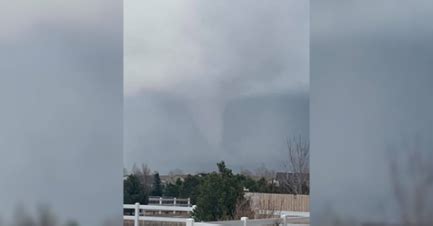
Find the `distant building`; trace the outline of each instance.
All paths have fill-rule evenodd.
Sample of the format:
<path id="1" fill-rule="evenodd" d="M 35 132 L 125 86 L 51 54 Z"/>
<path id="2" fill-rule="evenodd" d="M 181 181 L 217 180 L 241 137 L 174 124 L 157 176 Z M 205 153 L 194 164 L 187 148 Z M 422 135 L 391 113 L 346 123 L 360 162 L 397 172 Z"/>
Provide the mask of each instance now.
<path id="1" fill-rule="evenodd" d="M 175 182 L 178 180 L 179 180 L 183 182 L 188 175 L 184 174 L 179 174 L 181 175 L 160 175 L 161 183 L 164 185 L 172 183 L 171 184 L 177 183 Z"/>

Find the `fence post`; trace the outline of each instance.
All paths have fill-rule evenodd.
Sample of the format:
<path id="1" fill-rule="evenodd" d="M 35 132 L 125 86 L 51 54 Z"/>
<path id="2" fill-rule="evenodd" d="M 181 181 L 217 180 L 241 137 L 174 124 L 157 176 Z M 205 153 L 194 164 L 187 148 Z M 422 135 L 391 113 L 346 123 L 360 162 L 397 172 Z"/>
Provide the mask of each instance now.
<path id="1" fill-rule="evenodd" d="M 159 197 L 159 205 L 162 205 L 163 203 L 162 197 Z M 161 214 L 162 213 L 160 209 L 159 214 Z"/>
<path id="2" fill-rule="evenodd" d="M 288 225 L 287 220 L 287 215 L 283 214 L 285 215 L 280 216 L 283 218 L 282 225 L 283 226 L 287 226 Z"/>
<path id="3" fill-rule="evenodd" d="M 139 219 L 140 205 L 139 203 L 135 203 L 135 207 L 134 218 L 134 226 L 139 226 Z"/>
<path id="4" fill-rule="evenodd" d="M 177 202 L 176 197 L 174 197 L 173 202 L 173 206 L 176 206 Z M 173 214 L 176 214 L 176 212 L 174 209 Z"/>
<path id="5" fill-rule="evenodd" d="M 188 208 L 189 207 L 191 206 L 190 198 L 188 198 L 187 201 Z"/>
<path id="6" fill-rule="evenodd" d="M 248 217 L 241 217 L 241 221 L 243 221 L 243 226 L 247 226 L 247 223 Z"/>
<path id="7" fill-rule="evenodd" d="M 186 220 L 186 226 L 193 226 L 194 224 L 194 219 L 193 218 L 189 218 L 187 219 Z"/>
<path id="8" fill-rule="evenodd" d="M 196 207 L 196 205 L 194 205 L 191 207 L 191 211 L 189 210 L 188 209 L 188 213 L 192 213 Z"/>

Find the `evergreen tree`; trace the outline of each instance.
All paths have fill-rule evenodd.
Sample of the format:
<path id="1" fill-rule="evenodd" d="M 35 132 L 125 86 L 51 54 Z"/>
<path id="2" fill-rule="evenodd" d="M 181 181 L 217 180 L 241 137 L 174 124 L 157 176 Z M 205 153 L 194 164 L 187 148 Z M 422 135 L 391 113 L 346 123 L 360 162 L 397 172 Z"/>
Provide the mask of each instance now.
<path id="1" fill-rule="evenodd" d="M 192 203 L 195 204 L 197 200 L 198 193 L 198 189 L 201 182 L 200 177 L 201 176 L 195 175 L 196 176 L 188 175 L 185 179 L 181 184 L 178 197 L 185 198 L 190 198 Z"/>
<path id="2" fill-rule="evenodd" d="M 125 181 L 124 182 L 124 203 L 127 204 L 133 204 L 137 202 L 141 204 L 147 204 L 148 199 L 147 194 L 143 186 L 140 182 L 140 179 L 135 175 L 129 175 Z"/>
<path id="3" fill-rule="evenodd" d="M 162 196 L 163 189 L 162 188 L 161 180 L 158 172 L 157 171 L 154 175 L 154 178 L 152 188 L 152 193 L 151 191 L 152 196 Z"/>
<path id="4" fill-rule="evenodd" d="M 237 173 L 236 178 L 242 186 L 243 187 L 249 191 L 252 192 L 257 192 L 259 190 L 258 183 L 254 180 L 251 177 L 240 174 L 238 174 Z"/>
<path id="5" fill-rule="evenodd" d="M 204 177 L 198 188 L 197 207 L 193 213 L 193 217 L 198 221 L 230 220 L 234 218 L 237 202 L 244 199 L 243 194 L 243 188 L 238 179 L 233 174 L 231 170 L 227 168 L 224 162 L 217 163 L 218 168 L 218 172 L 211 173 Z"/>
<path id="6" fill-rule="evenodd" d="M 257 191 L 255 192 L 259 192 L 266 193 L 272 191 L 272 187 L 269 185 L 268 184 L 265 178 L 262 177 L 258 182 L 257 180 Z"/>
<path id="7" fill-rule="evenodd" d="M 180 189 L 178 185 L 175 183 L 176 184 L 170 183 L 168 184 L 164 187 L 164 191 L 163 194 L 164 196 L 173 197 L 180 197 L 179 194 L 179 189 Z"/>

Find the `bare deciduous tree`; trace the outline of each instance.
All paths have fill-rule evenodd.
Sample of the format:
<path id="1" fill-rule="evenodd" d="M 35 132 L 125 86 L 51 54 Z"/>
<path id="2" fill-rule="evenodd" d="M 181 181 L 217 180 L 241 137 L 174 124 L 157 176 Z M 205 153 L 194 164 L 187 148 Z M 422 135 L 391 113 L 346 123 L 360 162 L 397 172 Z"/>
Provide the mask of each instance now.
<path id="1" fill-rule="evenodd" d="M 36 226 L 36 223 L 32 217 L 24 206 L 20 204 L 17 207 L 15 210 L 14 215 L 12 219 L 12 224 L 10 225 L 17 226 Z"/>
<path id="2" fill-rule="evenodd" d="M 288 157 L 287 164 L 286 162 L 287 173 L 283 176 L 284 178 L 282 181 L 284 186 L 288 188 L 288 189 L 295 194 L 305 194 L 309 192 L 309 149 L 310 145 L 308 140 L 304 139 L 300 136 L 291 139 L 287 139 Z"/>
<path id="3" fill-rule="evenodd" d="M 255 218 L 255 214 L 251 206 L 251 200 L 248 198 L 244 198 L 246 199 L 241 199 L 237 201 L 235 209 L 234 218 L 235 219 L 239 219 L 242 217 L 248 217 L 249 219 L 253 219 Z"/>
<path id="4" fill-rule="evenodd" d="M 397 149 L 394 149 L 389 153 L 391 180 L 396 202 L 400 212 L 400 221 L 405 225 L 433 225 L 433 169 L 433 150 L 428 150 L 421 144 L 417 142 L 410 147 Z"/>
<path id="5" fill-rule="evenodd" d="M 255 170 L 255 175 L 258 177 L 262 177 L 268 180 L 271 179 L 273 179 L 275 176 L 275 171 L 271 170 L 269 170 L 263 163 L 261 166 L 256 169 Z"/>
<path id="6" fill-rule="evenodd" d="M 253 172 L 250 171 L 250 170 L 243 168 L 241 168 L 239 174 L 243 175 L 244 176 L 250 177 L 254 176 Z"/>
<path id="7" fill-rule="evenodd" d="M 140 168 L 135 164 L 134 164 L 132 168 L 132 174 L 137 175 L 140 181 L 140 182 L 144 187 L 147 191 L 149 191 L 153 181 L 153 178 L 151 170 L 146 164 L 142 164 Z"/>
<path id="8" fill-rule="evenodd" d="M 75 226 L 79 225 L 77 221 L 73 221 L 69 221 L 64 224 L 60 224 L 57 217 L 51 210 L 48 205 L 39 205 L 36 212 L 36 217 L 32 216 L 23 205 L 18 205 L 16 209 L 10 225 L 17 226 L 53 226 L 64 225 L 68 226 L 71 225 Z M 72 225 L 71 222 L 75 222 Z"/>
<path id="9" fill-rule="evenodd" d="M 244 207 L 245 210 L 248 214 L 248 210 L 252 211 L 253 214 L 254 212 L 254 218 L 258 219 L 267 218 L 274 218 L 279 215 L 280 215 L 283 210 L 284 199 L 274 198 L 271 197 L 273 196 L 267 196 L 267 198 L 265 194 L 255 194 L 249 193 L 251 194 L 245 194 Z M 252 217 L 247 216 L 247 217 L 252 218 Z"/>

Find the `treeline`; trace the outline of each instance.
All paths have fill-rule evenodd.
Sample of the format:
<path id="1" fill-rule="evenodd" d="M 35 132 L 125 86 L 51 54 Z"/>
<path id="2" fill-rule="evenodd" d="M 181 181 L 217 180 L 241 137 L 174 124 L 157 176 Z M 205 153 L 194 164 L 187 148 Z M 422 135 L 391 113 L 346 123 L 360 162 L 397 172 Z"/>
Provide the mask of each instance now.
<path id="1" fill-rule="evenodd" d="M 198 192 L 200 185 L 204 183 L 210 177 L 214 176 L 215 173 L 202 173 L 195 175 L 187 175 L 183 180 L 177 179 L 175 183 L 169 183 L 164 187 L 163 196 L 175 197 L 186 198 L 191 198 L 191 203 L 196 203 Z M 279 193 L 281 189 L 280 189 L 271 182 L 269 182 L 263 177 L 258 180 L 255 180 L 249 176 L 244 175 L 240 174 L 233 174 L 233 178 L 237 185 L 241 187 L 243 190 L 252 192 L 273 193 Z M 221 162 L 216 165 L 224 164 L 224 162 Z"/>
<path id="2" fill-rule="evenodd" d="M 196 203 L 198 192 L 198 186 L 209 176 L 213 173 L 200 173 L 193 175 L 189 174 L 182 178 L 178 178 L 175 182 L 171 182 L 164 185 L 161 183 L 161 179 L 158 172 L 151 173 L 151 171 L 146 165 L 142 165 L 139 169 L 135 164 L 129 175 L 125 169 L 126 178 L 124 181 L 124 203 L 131 204 L 137 202 L 147 204 L 149 196 L 162 196 L 167 197 L 190 198 L 192 203 Z M 253 177 L 251 172 L 245 170 L 233 175 L 236 181 L 243 189 L 250 192 L 273 193 L 287 193 L 286 189 L 281 188 L 281 186 L 277 186 L 270 178 L 265 179 L 265 176 L 259 177 L 257 176 Z M 224 162 L 221 162 L 216 165 L 225 164 Z M 265 169 L 261 169 L 262 173 Z M 267 174 L 271 174 L 269 171 Z"/>
<path id="3" fill-rule="evenodd" d="M 134 166 L 132 173 L 128 175 L 126 179 L 124 179 L 124 204 L 133 204 L 137 202 L 141 204 L 148 204 L 148 197 L 152 195 L 153 196 L 164 196 L 164 189 L 158 172 L 156 172 L 152 175 L 149 168 L 143 164 L 141 169 L 139 169 Z"/>
<path id="4" fill-rule="evenodd" d="M 241 216 L 251 215 L 252 213 L 249 207 L 249 202 L 245 202 L 244 191 L 269 193 L 279 192 L 279 188 L 274 183 L 269 181 L 263 177 L 258 180 L 246 175 L 240 174 L 234 174 L 223 162 L 217 163 L 218 171 L 210 173 L 202 173 L 194 175 L 188 175 L 182 179 L 177 179 L 174 183 L 170 183 L 163 185 L 159 174 L 155 173 L 151 174 L 149 169 L 144 165 L 140 170 L 136 166 L 124 181 L 124 201 L 127 205 L 137 202 L 147 205 L 149 196 L 163 196 L 185 198 L 190 198 L 192 203 L 198 205 L 193 214 L 194 218 L 199 221 L 207 221 L 236 219 Z"/>

